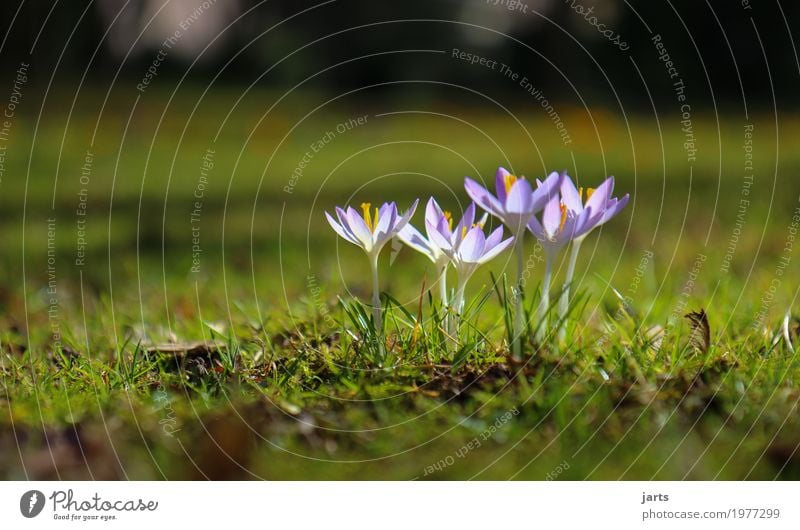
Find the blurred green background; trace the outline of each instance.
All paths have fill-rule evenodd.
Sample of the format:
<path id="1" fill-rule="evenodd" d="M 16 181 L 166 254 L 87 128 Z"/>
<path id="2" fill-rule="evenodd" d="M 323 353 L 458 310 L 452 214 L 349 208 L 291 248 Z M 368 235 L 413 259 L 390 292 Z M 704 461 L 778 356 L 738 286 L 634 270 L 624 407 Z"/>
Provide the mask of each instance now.
<path id="1" fill-rule="evenodd" d="M 86 304 L 113 292 L 121 316 L 163 318 L 178 309 L 196 317 L 196 287 L 200 287 L 200 302 L 221 319 L 234 301 L 279 312 L 307 292 L 307 275 L 313 273 L 331 301 L 345 288 L 364 295 L 367 263 L 359 250 L 334 237 L 322 214 L 337 205 L 396 200 L 403 209 L 418 197 L 424 202 L 431 194 L 455 212 L 467 205 L 462 180 L 467 175 L 492 185 L 498 164 L 535 179 L 555 169 L 566 169 L 586 187 L 613 173 L 619 194 L 631 193 L 631 203 L 622 216 L 591 239 L 581 258 L 581 286 L 607 292 L 603 280 L 619 287 L 628 285 L 645 250 L 655 253 L 639 295 L 644 306 L 658 292 L 661 298 L 677 297 L 698 254 L 708 255 L 691 300 L 701 306 L 720 279 L 754 298 L 773 275 L 786 243 L 792 214 L 799 201 L 790 177 L 800 165 L 793 142 L 800 123 L 793 114 L 782 115 L 777 135 L 773 117 L 760 110 L 746 122 L 729 115 L 696 114 L 692 116 L 699 156 L 689 169 L 678 114 L 615 116 L 609 109 L 564 107 L 561 115 L 574 142 L 566 149 L 552 123 L 523 104 L 493 112 L 477 102 L 406 104 L 391 100 L 363 105 L 354 99 L 332 102 L 306 118 L 307 109 L 326 103 L 325 97 L 302 91 L 265 115 L 279 94 L 260 90 L 244 94 L 218 89 L 203 94 L 193 85 L 170 100 L 170 93 L 152 91 L 132 109 L 113 100 L 100 118 L 80 103 L 69 113 L 61 101 L 36 128 L 34 120 L 20 120 L 8 153 L 2 228 L 7 286 L 19 304 L 19 287 L 24 285 L 31 299 L 47 285 L 48 219 L 55 219 L 56 276 L 60 302 L 69 308 L 81 305 L 80 278 Z M 408 249 L 400 250 L 385 280 L 403 297 L 416 297 L 428 262 Z M 745 196 L 745 124 L 753 124 L 753 181 Z M 85 262 L 78 266 L 79 231 L 85 226 Z M 104 95 L 96 89 L 82 90 L 80 98 L 99 102 Z M 734 235 L 738 235 L 728 273 L 721 274 Z M 80 183 L 88 151 L 93 156 L 86 186 Z M 754 315 L 752 304 L 736 308 L 742 320 Z M 22 246 L 24 242 L 26 283 L 20 284 Z M 739 219 L 745 223 L 737 230 L 741 199 L 751 201 Z M 363 124 L 348 130 L 343 124 L 362 116 Z M 311 147 L 324 138 L 331 138 L 317 153 Z M 30 316 L 35 319 L 43 308 L 32 305 Z M 784 305 L 792 298 L 791 290 L 782 291 Z M 495 269 L 511 269 L 504 257 Z M 85 216 L 78 214 L 84 196 Z M 96 142 L 89 143 L 96 126 Z"/>
<path id="2" fill-rule="evenodd" d="M 731 275 L 718 273 L 725 253 L 737 236 L 729 270 L 745 277 L 754 297 L 761 288 L 751 271 L 771 270 L 782 251 L 799 190 L 793 177 L 800 163 L 794 145 L 800 121 L 795 110 L 798 67 L 789 29 L 796 6 L 733 7 L 717 3 L 563 3 L 454 2 L 446 1 L 387 7 L 369 3 L 199 2 L 116 4 L 112 1 L 81 4 L 84 8 L 8 3 L 3 8 L 9 23 L 0 58 L 9 94 L 21 88 L 5 150 L 0 232 L 5 243 L 3 275 L 9 292 L 37 293 L 47 280 L 48 219 L 54 219 L 59 302 L 67 307 L 79 300 L 82 275 L 85 302 L 114 293 L 122 312 L 171 311 L 185 298 L 195 306 L 194 285 L 202 288 L 201 304 L 225 313 L 233 300 L 281 308 L 306 290 L 306 273 L 314 274 L 332 296 L 346 286 L 360 293 L 364 267 L 356 249 L 338 245 L 322 214 L 338 204 L 396 200 L 402 205 L 433 195 L 455 211 L 465 206 L 464 175 L 490 182 L 498 164 L 533 179 L 565 168 L 586 187 L 613 173 L 619 193 L 631 192 L 632 200 L 623 217 L 605 228 L 586 253 L 587 267 L 612 284 L 627 285 L 644 250 L 655 251 L 648 291 L 640 296 L 675 296 L 698 252 L 709 256 L 695 295 L 702 302 L 703 287 Z M 404 250 L 389 279 L 415 296 L 425 261 Z M 594 27 L 599 21 L 622 37 L 627 49 L 610 42 Z M 80 228 L 86 228 L 86 265 L 75 267 Z M 192 274 L 193 236 L 199 236 L 201 272 Z M 87 184 L 80 183 L 87 152 L 92 154 Z M 734 232 L 741 199 L 749 200 L 738 231 Z M 2 303 L 19 310 L 20 299 L 9 294 Z M 197 192 L 203 192 L 198 217 L 192 221 Z M 307 153 L 311 153 L 300 177 L 291 182 Z M 746 177 L 753 177 L 749 196 L 742 195 Z M 310 147 L 321 139 L 329 140 L 317 154 Z M 14 72 L 28 63 L 23 84 Z M 686 87 L 681 100 L 674 84 L 680 79 Z M 207 150 L 214 168 L 202 169 Z M 752 171 L 745 170 L 746 154 L 752 154 Z M 75 212 L 85 204 L 85 219 Z"/>

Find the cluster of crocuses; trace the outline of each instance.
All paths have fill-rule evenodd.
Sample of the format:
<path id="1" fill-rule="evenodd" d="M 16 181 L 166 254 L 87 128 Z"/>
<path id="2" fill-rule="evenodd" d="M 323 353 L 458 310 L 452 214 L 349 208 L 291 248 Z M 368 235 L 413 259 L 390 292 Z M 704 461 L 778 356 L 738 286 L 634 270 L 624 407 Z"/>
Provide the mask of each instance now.
<path id="1" fill-rule="evenodd" d="M 548 331 L 547 319 L 550 303 L 550 286 L 554 259 L 568 243 L 572 244 L 559 307 L 560 322 L 564 320 L 569 308 L 569 292 L 581 243 L 593 229 L 605 223 L 619 213 L 628 202 L 629 196 L 613 197 L 614 178 L 609 177 L 594 189 L 577 188 L 566 172 L 553 172 L 543 180 L 536 180 L 535 186 L 523 177 L 518 178 L 502 167 L 497 170 L 494 194 L 470 178 L 465 178 L 465 189 L 472 201 L 454 228 L 451 214 L 443 210 L 433 197 L 428 200 L 425 215 L 425 236 L 409 223 L 419 202 L 415 201 L 404 214 L 400 214 L 394 201 L 372 210 L 370 203 L 361 204 L 362 213 L 353 208 L 336 208 L 336 217 L 326 214 L 329 223 L 342 238 L 362 248 L 370 258 L 373 286 L 373 316 L 375 327 L 380 331 L 382 320 L 378 271 L 378 257 L 385 244 L 394 237 L 428 257 L 436 266 L 442 306 L 451 308 L 453 317 L 448 324 L 451 333 L 457 333 L 457 319 L 464 309 L 464 298 L 467 282 L 479 266 L 489 261 L 512 245 L 516 250 L 518 265 L 515 295 L 514 348 L 517 355 L 526 324 L 523 311 L 521 291 L 524 268 L 524 241 L 526 232 L 531 232 L 545 251 L 545 269 L 537 315 L 539 340 L 543 339 Z M 504 239 L 502 226 L 485 235 L 486 214 L 476 222 L 476 203 L 489 214 L 497 217 L 510 232 L 510 237 Z M 457 286 L 451 299 L 447 286 L 447 271 L 451 265 L 456 272 Z"/>

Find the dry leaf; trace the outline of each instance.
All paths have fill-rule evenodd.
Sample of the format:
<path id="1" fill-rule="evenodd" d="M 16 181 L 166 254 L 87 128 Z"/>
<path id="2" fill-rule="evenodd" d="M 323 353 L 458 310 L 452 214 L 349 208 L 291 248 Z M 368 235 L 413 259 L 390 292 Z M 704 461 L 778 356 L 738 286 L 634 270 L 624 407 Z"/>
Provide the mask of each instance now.
<path id="1" fill-rule="evenodd" d="M 690 344 L 701 352 L 706 353 L 710 346 L 710 328 L 706 313 L 702 308 L 700 311 L 688 313 L 684 316 L 690 321 L 691 332 L 689 340 Z"/>

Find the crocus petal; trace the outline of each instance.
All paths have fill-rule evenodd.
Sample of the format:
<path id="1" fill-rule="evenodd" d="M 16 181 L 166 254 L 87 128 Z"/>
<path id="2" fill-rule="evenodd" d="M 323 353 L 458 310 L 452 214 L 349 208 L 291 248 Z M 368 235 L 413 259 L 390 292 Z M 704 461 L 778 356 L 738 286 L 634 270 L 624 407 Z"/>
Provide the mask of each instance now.
<path id="1" fill-rule="evenodd" d="M 341 208 L 337 206 L 335 208 L 336 214 L 340 224 L 347 230 L 352 232 L 349 227 L 348 217 L 346 211 Z"/>
<path id="2" fill-rule="evenodd" d="M 444 252 L 449 255 L 452 251 L 453 247 L 448 233 L 442 233 L 439 227 L 433 225 L 426 221 L 426 229 L 430 243 L 435 245 Z"/>
<path id="3" fill-rule="evenodd" d="M 592 210 L 590 206 L 579 213 L 575 220 L 573 228 L 572 239 L 578 238 L 586 234 L 596 227 L 599 223 L 600 219 Z"/>
<path id="4" fill-rule="evenodd" d="M 434 225 L 437 231 L 444 236 L 449 240 L 452 240 L 452 231 L 450 225 L 450 221 L 446 218 L 443 215 Z"/>
<path id="5" fill-rule="evenodd" d="M 532 204 L 532 198 L 533 190 L 529 182 L 525 179 L 518 179 L 511 187 L 505 202 L 505 209 L 507 213 L 520 215 L 533 213 L 531 208 Z"/>
<path id="6" fill-rule="evenodd" d="M 552 172 L 533 193 L 531 208 L 534 213 L 538 213 L 554 195 L 558 195 L 559 189 L 566 174 L 562 173 Z"/>
<path id="7" fill-rule="evenodd" d="M 396 222 L 392 228 L 392 234 L 396 233 L 407 225 L 414 214 L 418 205 L 419 199 L 415 199 L 411 206 L 409 208 Z"/>
<path id="8" fill-rule="evenodd" d="M 606 209 L 606 205 L 610 199 L 613 191 L 614 183 L 614 177 L 609 177 L 599 185 L 590 198 L 586 202 L 586 207 L 591 207 L 595 214 L 596 215 L 602 215 Z"/>
<path id="9" fill-rule="evenodd" d="M 564 222 L 563 226 L 557 235 L 556 239 L 559 244 L 565 244 L 575 237 L 576 233 L 577 221 L 576 217 L 572 215 L 567 215 Z"/>
<path id="10" fill-rule="evenodd" d="M 335 209 L 339 223 L 345 232 L 349 234 L 354 241 L 359 241 L 349 225 L 347 214 L 343 209 L 337 206 Z"/>
<path id="11" fill-rule="evenodd" d="M 532 216 L 528 222 L 527 226 L 530 232 L 539 240 L 546 239 L 543 228 L 536 217 Z"/>
<path id="12" fill-rule="evenodd" d="M 506 177 L 511 173 L 502 167 L 499 167 L 496 173 L 496 189 L 497 197 L 500 203 L 503 204 L 506 202 L 507 193 L 506 195 Z"/>
<path id="13" fill-rule="evenodd" d="M 485 244 L 485 249 L 487 250 L 491 249 L 497 245 L 502 239 L 503 235 L 503 228 L 499 227 L 492 232 L 486 239 Z"/>
<path id="14" fill-rule="evenodd" d="M 601 225 L 606 222 L 618 214 L 627 204 L 629 200 L 629 194 L 627 194 L 619 199 L 612 199 L 606 209 L 600 222 Z"/>
<path id="15" fill-rule="evenodd" d="M 474 224 L 475 212 L 475 203 L 471 203 L 466 209 L 461 219 L 453 233 L 451 239 L 454 243 L 454 245 L 464 237 L 465 229 L 468 230 L 472 228 Z"/>
<path id="16" fill-rule="evenodd" d="M 477 263 L 479 259 L 483 254 L 485 243 L 485 237 L 482 229 L 478 227 L 474 227 L 468 231 L 458 249 L 458 255 L 461 261 L 472 263 Z"/>
<path id="17" fill-rule="evenodd" d="M 358 212 L 350 206 L 346 212 L 348 226 L 356 237 L 368 252 L 372 249 L 373 243 L 373 234 L 366 224 L 364 220 Z"/>
<path id="18" fill-rule="evenodd" d="M 415 227 L 408 223 L 403 229 L 398 232 L 397 237 L 405 244 L 415 250 L 423 254 L 435 263 L 439 257 L 440 251 L 438 248 L 433 247 L 430 243 Z"/>
<path id="19" fill-rule="evenodd" d="M 560 187 L 562 200 L 567 208 L 577 214 L 583 210 L 583 204 L 579 193 L 570 177 L 566 173 Z"/>
<path id="20" fill-rule="evenodd" d="M 514 241 L 514 237 L 510 237 L 505 240 L 500 242 L 490 249 L 487 250 L 484 254 L 479 260 L 479 264 L 483 264 L 494 258 L 509 247 Z"/>
<path id="21" fill-rule="evenodd" d="M 554 237 L 558 232 L 561 225 L 561 218 L 562 216 L 560 204 L 560 200 L 558 195 L 553 195 L 550 200 L 546 203 L 542 217 L 542 224 L 545 233 L 548 238 Z"/>
<path id="22" fill-rule="evenodd" d="M 503 209 L 497 198 L 496 198 L 482 186 L 468 177 L 465 177 L 465 189 L 470 198 L 478 204 L 483 209 L 487 211 L 493 215 L 502 219 L 503 215 Z"/>
<path id="23" fill-rule="evenodd" d="M 445 216 L 441 208 L 432 196 L 427 203 L 426 208 L 425 219 L 426 223 L 430 222 L 435 225 Z"/>
<path id="24" fill-rule="evenodd" d="M 351 243 L 361 246 L 360 242 L 350 233 L 343 228 L 331 215 L 326 212 L 325 211 L 325 215 L 329 223 L 334 230 L 339 235 L 344 239 Z"/>
<path id="25" fill-rule="evenodd" d="M 397 214 L 397 210 L 396 203 L 392 202 L 390 203 L 384 203 L 379 210 L 377 222 L 374 233 L 374 238 L 377 243 L 385 240 L 391 237 L 397 231 L 393 229 L 396 222 Z"/>

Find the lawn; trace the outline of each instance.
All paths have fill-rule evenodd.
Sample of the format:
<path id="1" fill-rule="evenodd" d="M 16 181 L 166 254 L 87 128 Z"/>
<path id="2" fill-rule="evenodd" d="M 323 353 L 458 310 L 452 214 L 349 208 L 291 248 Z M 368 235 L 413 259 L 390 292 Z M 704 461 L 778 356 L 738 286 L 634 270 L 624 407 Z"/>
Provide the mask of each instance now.
<path id="1" fill-rule="evenodd" d="M 558 109 L 572 140 L 567 146 L 548 115 L 522 105 L 496 109 L 470 101 L 435 102 L 346 98 L 330 101 L 318 93 L 294 92 L 284 98 L 272 92 L 184 87 L 175 95 L 154 89 L 138 98 L 83 89 L 74 106 L 71 94 L 56 95 L 43 110 L 19 115 L 6 156 L 0 228 L 3 244 L 0 272 L 0 474 L 5 478 L 249 479 L 800 479 L 800 372 L 796 312 L 800 260 L 794 247 L 800 219 L 800 154 L 791 143 L 800 131 L 800 116 L 752 112 L 748 122 L 731 110 L 693 115 L 697 159 L 688 162 L 680 116 L 565 107 Z M 433 266 L 413 250 L 392 243 L 381 257 L 381 288 L 390 295 L 382 359 L 344 310 L 370 297 L 369 264 L 363 252 L 335 236 L 323 217 L 337 205 L 396 200 L 401 208 L 433 195 L 456 213 L 465 208 L 464 175 L 491 183 L 498 164 L 535 179 L 562 168 L 588 185 L 614 174 L 617 193 L 631 193 L 631 202 L 620 216 L 584 242 L 573 289 L 576 294 L 565 340 L 526 338 L 522 359 L 509 355 L 503 300 L 517 270 L 510 251 L 477 271 L 468 289 L 466 349 L 445 348 L 437 320 Z M 540 249 L 528 238 L 525 306 L 532 312 L 538 302 L 542 268 Z M 709 317 L 710 345 L 698 345 L 686 314 L 704 309 Z M 554 296 L 560 288 L 565 262 L 555 262 Z M 423 207 L 411 222 L 422 228 Z"/>

